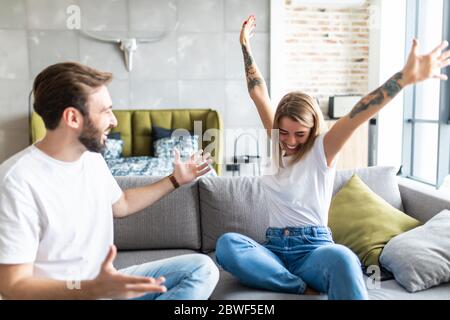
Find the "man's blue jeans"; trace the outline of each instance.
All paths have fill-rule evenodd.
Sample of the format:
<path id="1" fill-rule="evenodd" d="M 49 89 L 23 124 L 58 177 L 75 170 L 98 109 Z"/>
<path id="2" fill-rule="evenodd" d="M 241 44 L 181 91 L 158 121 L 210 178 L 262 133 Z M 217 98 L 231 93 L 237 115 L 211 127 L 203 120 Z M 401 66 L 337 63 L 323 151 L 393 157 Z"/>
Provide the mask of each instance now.
<path id="1" fill-rule="evenodd" d="M 268 228 L 266 232 L 267 241 L 262 245 L 243 235 L 235 233 L 226 233 L 218 239 L 216 247 L 216 259 L 221 266 L 236 277 L 244 284 L 251 287 L 286 293 L 302 294 L 307 286 L 317 291 L 328 294 L 328 299 L 367 299 L 368 297 L 359 260 L 351 250 L 344 246 L 335 244 L 332 238 L 330 229 L 326 227 L 309 226 L 301 228 Z"/>
<path id="2" fill-rule="evenodd" d="M 152 300 L 156 299 L 165 300 L 203 300 L 208 299 L 217 284 L 219 277 L 219 273 L 218 269 L 214 263 L 208 256 L 201 254 L 188 254 L 133 266 L 119 270 L 120 273 L 129 275 L 150 277 L 157 278 L 163 275 L 166 279 L 164 284 L 167 288 L 167 292 L 163 293 L 149 293 L 135 300 Z"/>

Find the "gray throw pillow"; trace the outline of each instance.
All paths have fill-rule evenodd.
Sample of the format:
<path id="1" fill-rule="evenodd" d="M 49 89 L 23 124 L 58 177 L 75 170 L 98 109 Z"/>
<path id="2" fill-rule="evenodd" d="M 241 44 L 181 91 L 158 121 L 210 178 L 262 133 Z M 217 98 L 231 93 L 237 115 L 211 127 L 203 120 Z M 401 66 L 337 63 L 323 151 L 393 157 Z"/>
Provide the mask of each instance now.
<path id="1" fill-rule="evenodd" d="M 401 234 L 393 238 L 387 243 L 382 252 L 380 258 L 380 262 L 382 266 L 393 273 L 396 280 L 409 292 L 414 292 L 422 290 L 450 281 L 450 210 L 443 210 L 423 225 Z"/>

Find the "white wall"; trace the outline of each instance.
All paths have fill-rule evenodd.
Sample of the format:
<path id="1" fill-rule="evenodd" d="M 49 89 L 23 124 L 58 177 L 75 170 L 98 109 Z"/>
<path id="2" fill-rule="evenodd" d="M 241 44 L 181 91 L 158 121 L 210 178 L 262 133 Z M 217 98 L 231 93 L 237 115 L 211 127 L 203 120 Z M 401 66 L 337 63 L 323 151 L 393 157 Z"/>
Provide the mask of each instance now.
<path id="1" fill-rule="evenodd" d="M 372 0 L 371 5 L 373 24 L 371 29 L 370 42 L 369 73 L 369 90 L 371 91 L 377 88 L 393 75 L 402 69 L 405 61 L 406 8 L 406 0 Z M 402 162 L 402 138 L 403 116 L 403 91 L 379 113 L 378 120 L 378 132 L 377 137 L 378 143 L 377 150 L 376 165 L 390 165 L 399 167 Z"/>
<path id="2" fill-rule="evenodd" d="M 271 0 L 270 3 L 271 10 L 270 29 L 270 78 L 276 80 L 271 82 L 270 91 L 271 100 L 276 102 L 280 101 L 284 93 L 286 72 L 285 73 L 284 54 L 285 50 L 284 45 L 285 23 L 284 0 Z"/>

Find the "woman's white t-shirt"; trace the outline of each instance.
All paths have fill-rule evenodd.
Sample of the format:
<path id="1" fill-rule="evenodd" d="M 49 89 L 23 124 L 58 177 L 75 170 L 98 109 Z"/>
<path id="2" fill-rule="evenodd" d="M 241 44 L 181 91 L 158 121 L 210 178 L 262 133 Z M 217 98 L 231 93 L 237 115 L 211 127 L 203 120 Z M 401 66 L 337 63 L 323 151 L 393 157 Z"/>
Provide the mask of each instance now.
<path id="1" fill-rule="evenodd" d="M 262 183 L 267 194 L 270 220 L 270 226 L 282 228 L 287 227 L 322 226 L 327 226 L 328 222 L 328 212 L 331 201 L 336 168 L 336 160 L 328 167 L 324 149 L 323 141 L 325 132 L 317 137 L 313 146 L 309 152 L 299 161 L 291 165 L 292 156 L 288 156 L 282 157 L 284 167 L 279 168 L 277 174 L 261 176 Z"/>
<path id="2" fill-rule="evenodd" d="M 63 162 L 50 157 L 32 145 L 6 161 L 0 167 L 0 264 L 17 264 L 32 263 L 34 267 L 34 275 L 59 280 L 88 280 L 96 277 L 113 241 L 113 220 L 112 205 L 121 198 L 122 191 L 111 174 L 102 156 L 98 153 L 86 152 L 76 162 Z"/>

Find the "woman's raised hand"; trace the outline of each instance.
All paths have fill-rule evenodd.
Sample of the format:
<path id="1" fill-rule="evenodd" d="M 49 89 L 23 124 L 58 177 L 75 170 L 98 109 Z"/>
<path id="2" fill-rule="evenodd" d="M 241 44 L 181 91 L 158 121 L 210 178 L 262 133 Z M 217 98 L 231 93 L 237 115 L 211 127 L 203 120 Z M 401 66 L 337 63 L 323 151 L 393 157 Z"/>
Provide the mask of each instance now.
<path id="1" fill-rule="evenodd" d="M 253 35 L 254 29 L 256 26 L 256 20 L 255 16 L 251 15 L 244 21 L 241 30 L 240 37 L 240 41 L 241 45 L 245 45 L 249 44 L 250 39 Z"/>
<path id="2" fill-rule="evenodd" d="M 414 38 L 412 47 L 406 64 L 402 72 L 405 84 L 413 84 L 432 78 L 443 80 L 447 80 L 447 76 L 441 73 L 441 69 L 442 69 L 450 65 L 450 51 L 441 52 L 448 47 L 448 42 L 444 41 L 428 54 L 422 55 L 418 54 L 419 48 L 418 40 Z"/>

